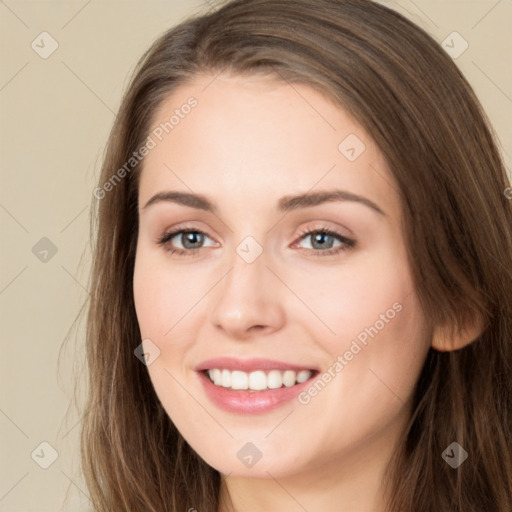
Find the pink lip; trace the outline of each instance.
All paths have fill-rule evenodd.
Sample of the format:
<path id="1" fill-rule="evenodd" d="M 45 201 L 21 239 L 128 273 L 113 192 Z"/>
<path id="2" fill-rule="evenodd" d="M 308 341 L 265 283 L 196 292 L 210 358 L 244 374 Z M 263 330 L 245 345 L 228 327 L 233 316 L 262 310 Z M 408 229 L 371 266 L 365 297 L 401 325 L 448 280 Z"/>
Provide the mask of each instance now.
<path id="1" fill-rule="evenodd" d="M 260 358 L 246 359 L 238 359 L 230 357 L 222 357 L 218 358 L 210 359 L 199 364 L 196 368 L 197 371 L 202 371 L 210 369 L 227 369 L 231 371 L 237 370 L 247 372 L 259 370 L 270 370 L 274 369 L 283 371 L 288 370 L 298 371 L 305 370 L 313 370 L 317 371 L 317 369 L 310 366 L 305 366 L 290 364 L 279 361 Z"/>
<path id="2" fill-rule="evenodd" d="M 305 382 L 288 387 L 258 391 L 233 390 L 215 385 L 209 378 L 205 371 L 198 371 L 199 378 L 207 396 L 215 405 L 224 410 L 229 412 L 243 414 L 254 414 L 268 412 L 273 410 L 294 399 L 303 390 L 310 385 L 312 380 L 316 375 L 316 373 L 309 379 Z M 220 366 L 212 366 L 216 369 Z"/>

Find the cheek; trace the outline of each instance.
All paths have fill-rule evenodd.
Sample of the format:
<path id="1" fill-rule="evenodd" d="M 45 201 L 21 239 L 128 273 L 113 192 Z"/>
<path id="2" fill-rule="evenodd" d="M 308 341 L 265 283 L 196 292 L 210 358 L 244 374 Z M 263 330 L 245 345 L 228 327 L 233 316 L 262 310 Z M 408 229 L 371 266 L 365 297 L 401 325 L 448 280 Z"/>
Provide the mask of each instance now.
<path id="1" fill-rule="evenodd" d="M 414 289 L 414 285 L 404 255 L 391 252 L 382 253 L 348 272 L 341 271 L 330 280 L 326 280 L 323 293 L 308 291 L 313 310 L 318 311 L 324 324 L 330 327 L 331 332 L 314 338 L 331 357 L 332 365 L 341 355 L 343 369 L 338 364 L 331 372 L 342 377 L 335 380 L 344 394 L 361 397 L 363 403 L 382 403 L 391 402 L 400 405 L 400 400 L 406 402 L 412 392 L 429 348 L 429 341 L 425 328 L 423 314 Z"/>
<path id="2" fill-rule="evenodd" d="M 354 287 L 350 297 L 343 295 L 331 317 L 326 317 L 325 321 L 335 328 L 336 336 L 324 335 L 315 339 L 330 356 L 330 360 L 320 377 L 317 386 L 313 383 L 301 398 L 306 417 L 323 418 L 317 432 L 328 446 L 362 446 L 376 433 L 405 420 L 408 414 L 407 410 L 429 347 L 424 329 L 420 306 L 412 286 L 402 272 L 391 272 L 367 283 L 371 287 L 366 290 Z"/>
<path id="3" fill-rule="evenodd" d="M 408 268 L 401 252 L 390 248 L 388 244 L 382 244 L 378 248 L 341 263 L 339 267 L 311 269 L 307 272 L 291 273 L 287 276 L 288 282 L 293 283 L 293 287 L 302 300 L 329 329 L 331 336 L 325 328 L 317 332 L 313 339 L 318 339 L 319 333 L 334 349 L 343 348 L 343 340 L 351 340 L 378 322 L 377 328 L 380 332 L 384 324 L 387 331 L 390 323 L 399 324 L 394 320 L 401 316 L 397 311 L 404 300 L 415 289 Z"/>
<path id="4" fill-rule="evenodd" d="M 137 253 L 135 264 L 133 282 L 134 301 L 138 322 L 143 336 L 163 339 L 173 328 L 177 324 L 208 290 L 209 279 L 199 271 L 190 276 L 190 271 L 182 270 L 175 265 L 170 265 L 167 256 L 164 252 L 156 255 L 142 248 Z"/>
<path id="5" fill-rule="evenodd" d="M 372 343 L 371 358 L 368 362 L 373 375 L 383 386 L 382 392 L 388 392 L 393 394 L 404 403 L 410 399 L 429 349 L 430 345 L 421 307 L 415 292 L 405 292 L 400 302 L 403 309 L 388 324 L 379 336 L 377 343 Z"/>

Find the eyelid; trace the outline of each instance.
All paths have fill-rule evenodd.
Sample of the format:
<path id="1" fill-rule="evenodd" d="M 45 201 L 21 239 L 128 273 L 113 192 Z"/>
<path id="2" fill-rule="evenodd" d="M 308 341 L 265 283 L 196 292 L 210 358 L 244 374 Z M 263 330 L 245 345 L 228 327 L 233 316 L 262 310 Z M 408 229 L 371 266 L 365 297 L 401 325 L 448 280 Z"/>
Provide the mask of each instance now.
<path id="1" fill-rule="evenodd" d="M 324 250 L 304 248 L 304 250 L 308 253 L 318 257 L 324 256 L 337 255 L 344 251 L 351 249 L 356 245 L 356 240 L 344 235 L 334 228 L 329 227 L 323 222 L 317 221 L 315 224 L 301 229 L 290 247 L 296 247 L 298 243 L 304 239 L 309 235 L 316 233 L 322 233 L 336 238 L 341 242 L 340 246 Z M 182 256 L 193 256 L 198 254 L 202 250 L 208 247 L 202 247 L 190 249 L 170 248 L 166 247 L 170 240 L 181 233 L 193 232 L 198 233 L 214 241 L 214 243 L 218 244 L 214 237 L 210 236 L 207 231 L 188 223 L 179 224 L 159 235 L 155 241 L 159 245 L 164 246 L 164 249 L 172 254 L 176 253 Z"/>
<path id="2" fill-rule="evenodd" d="M 196 231 L 204 234 L 213 240 L 215 240 L 215 238 L 209 235 L 207 229 L 198 226 L 194 224 L 194 221 L 188 222 L 185 221 L 169 228 L 166 228 L 160 231 L 156 236 L 155 242 L 159 240 L 164 236 L 174 233 L 182 231 Z"/>
<path id="3" fill-rule="evenodd" d="M 332 226 L 332 223 L 326 220 L 317 220 L 307 224 L 299 229 L 296 238 L 299 238 L 306 234 L 313 232 L 322 231 L 329 232 L 338 236 L 348 239 L 355 237 L 353 233 L 350 229 L 340 225 Z M 344 230 L 347 233 L 343 233 Z"/>
<path id="4" fill-rule="evenodd" d="M 322 233 L 337 238 L 340 243 L 339 246 L 324 250 L 304 248 L 302 249 L 310 256 L 317 258 L 327 258 L 330 256 L 334 257 L 339 256 L 343 253 L 352 249 L 356 246 L 356 241 L 328 228 L 313 228 L 305 231 L 299 237 L 291 246 L 296 248 L 298 243 L 309 235 L 316 233 Z M 171 255 L 177 254 L 179 258 L 193 258 L 199 256 L 202 250 L 209 247 L 198 247 L 191 249 L 185 249 L 168 247 L 169 242 L 181 233 L 193 232 L 191 233 L 199 233 L 213 240 L 208 234 L 196 228 L 178 228 L 166 233 L 156 241 L 157 244 L 163 246 L 163 249 Z"/>
<path id="5" fill-rule="evenodd" d="M 156 244 L 164 245 L 173 238 L 179 234 L 189 232 L 199 233 L 212 240 L 217 244 L 218 244 L 214 237 L 210 236 L 206 230 L 197 227 L 189 224 L 182 225 L 184 226 L 179 225 L 170 229 L 166 229 L 162 234 L 157 235 L 156 240 L 154 240 Z M 192 252 L 194 249 L 191 249 L 186 252 Z"/>
<path id="6" fill-rule="evenodd" d="M 337 239 L 341 242 L 341 245 L 335 248 L 331 248 L 326 250 L 306 249 L 305 250 L 317 256 L 322 256 L 335 255 L 345 250 L 355 247 L 356 243 L 355 239 L 344 235 L 337 230 L 322 224 L 321 226 L 311 226 L 303 229 L 299 234 L 297 240 L 291 245 L 294 247 L 303 240 L 315 233 L 322 233 Z"/>

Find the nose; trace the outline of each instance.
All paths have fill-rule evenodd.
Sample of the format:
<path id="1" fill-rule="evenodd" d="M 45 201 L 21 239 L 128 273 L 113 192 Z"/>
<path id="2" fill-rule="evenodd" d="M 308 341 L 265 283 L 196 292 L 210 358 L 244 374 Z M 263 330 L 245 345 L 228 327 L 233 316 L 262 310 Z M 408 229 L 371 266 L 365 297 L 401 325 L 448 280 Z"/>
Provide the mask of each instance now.
<path id="1" fill-rule="evenodd" d="M 281 295 L 284 287 L 275 274 L 275 270 L 267 267 L 267 262 L 265 251 L 250 264 L 236 253 L 232 259 L 229 271 L 213 291 L 213 305 L 209 318 L 217 330 L 223 331 L 226 336 L 238 339 L 246 339 L 256 336 L 263 336 L 281 329 L 285 322 L 285 316 L 284 301 Z"/>

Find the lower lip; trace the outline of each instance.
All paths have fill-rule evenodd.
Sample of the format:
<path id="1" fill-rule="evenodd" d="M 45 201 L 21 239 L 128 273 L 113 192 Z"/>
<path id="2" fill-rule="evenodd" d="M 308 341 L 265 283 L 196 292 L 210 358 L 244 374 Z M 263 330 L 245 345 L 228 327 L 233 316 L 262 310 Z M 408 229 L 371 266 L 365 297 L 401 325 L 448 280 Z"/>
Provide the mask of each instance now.
<path id="1" fill-rule="evenodd" d="M 292 400 L 305 388 L 310 385 L 311 381 L 315 376 L 302 383 L 289 387 L 283 387 L 276 389 L 271 389 L 260 391 L 233 390 L 216 385 L 211 381 L 207 375 L 200 371 L 198 374 L 207 395 L 213 403 L 222 409 L 231 412 L 245 414 L 254 414 L 267 412 L 275 409 Z"/>

